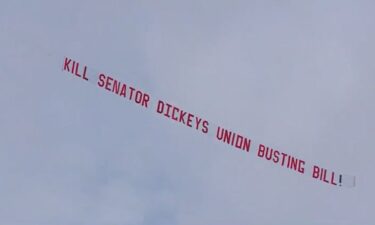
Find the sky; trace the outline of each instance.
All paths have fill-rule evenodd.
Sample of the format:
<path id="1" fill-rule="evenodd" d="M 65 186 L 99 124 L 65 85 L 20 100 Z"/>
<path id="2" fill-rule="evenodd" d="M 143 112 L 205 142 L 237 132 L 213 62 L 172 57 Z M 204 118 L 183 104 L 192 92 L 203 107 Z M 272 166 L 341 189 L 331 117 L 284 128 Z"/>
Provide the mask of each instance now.
<path id="1" fill-rule="evenodd" d="M 296 225 L 375 225 L 374 207 L 375 195 L 374 160 L 375 108 L 375 18 L 373 1 L 163 1 L 83 1 L 49 1 L 45 0 L 25 1 L 0 0 L 0 224 L 15 225 L 103 225 L 169 225 L 285 224 Z M 339 188 L 296 173 L 231 147 L 192 129 L 158 115 L 153 108 L 145 109 L 95 86 L 76 77 L 61 70 L 65 56 L 79 61 L 93 70 L 109 74 L 117 79 L 149 93 L 153 104 L 162 99 L 226 128 L 241 132 L 250 138 L 327 168 L 356 177 L 356 186 L 352 188 Z"/>

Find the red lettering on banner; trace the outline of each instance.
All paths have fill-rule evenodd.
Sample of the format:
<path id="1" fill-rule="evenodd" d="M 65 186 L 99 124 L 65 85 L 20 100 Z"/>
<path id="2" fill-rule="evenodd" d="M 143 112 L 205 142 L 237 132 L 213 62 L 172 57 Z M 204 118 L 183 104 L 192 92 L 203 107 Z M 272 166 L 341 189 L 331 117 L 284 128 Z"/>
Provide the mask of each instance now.
<path id="1" fill-rule="evenodd" d="M 150 97 L 149 95 L 133 87 L 129 86 L 110 76 L 100 73 L 97 82 L 97 86 L 136 103 L 147 108 Z M 193 128 L 207 134 L 209 129 L 209 122 L 195 115 L 185 111 L 169 103 L 159 100 L 156 108 L 156 112 L 179 123 L 186 125 L 188 127 Z M 304 174 L 305 172 L 305 161 L 275 149 L 273 149 L 262 144 L 260 144 L 258 148 L 257 155 L 259 158 L 263 158 L 269 161 L 297 172 Z M 232 131 L 222 128 L 219 126 L 216 132 L 216 139 L 234 147 L 248 152 L 250 151 L 251 143 L 251 139 L 245 137 Z M 87 72 L 87 66 L 83 66 L 78 62 L 66 57 L 64 58 L 63 70 L 68 72 L 87 81 L 88 81 Z M 336 181 L 336 173 L 315 165 L 312 168 L 312 178 L 334 185 L 338 185 Z M 339 184 L 341 187 L 342 181 L 342 175 L 338 175 Z"/>
<path id="2" fill-rule="evenodd" d="M 273 161 L 274 163 L 278 163 L 279 162 L 279 158 L 280 152 L 277 150 L 274 151 L 274 156 Z"/>
<path id="3" fill-rule="evenodd" d="M 75 66 L 76 62 L 74 61 L 73 60 L 72 69 L 71 73 L 74 74 Z"/>
<path id="4" fill-rule="evenodd" d="M 146 106 L 144 107 L 148 108 L 148 103 L 150 99 L 150 96 L 148 94 L 144 93 L 142 104 L 142 106 Z"/>
<path id="5" fill-rule="evenodd" d="M 105 74 L 101 73 L 98 77 L 97 85 L 102 88 L 106 89 L 106 90 L 111 92 L 124 98 L 128 96 L 130 96 L 128 100 L 133 101 L 137 104 L 138 104 L 147 108 L 150 97 L 148 94 L 144 93 L 143 92 L 132 87 L 128 86 L 124 83 L 115 79 L 110 76 L 106 76 Z M 126 94 L 128 90 L 130 93 Z M 133 99 L 133 92 L 135 96 Z"/>
<path id="6" fill-rule="evenodd" d="M 88 81 L 87 74 L 87 66 L 84 66 L 83 69 L 82 73 L 80 74 L 79 64 L 80 63 L 66 57 L 64 61 L 64 63 L 63 70 L 64 70 L 71 73 L 72 74 L 78 76 L 76 77 L 80 77 L 85 80 Z"/>
<path id="7" fill-rule="evenodd" d="M 103 87 L 105 83 L 105 75 L 104 74 L 100 74 L 99 77 L 99 81 L 97 83 L 99 87 Z"/>
<path id="8" fill-rule="evenodd" d="M 230 145 L 242 150 L 244 150 L 248 152 L 250 151 L 251 140 L 233 132 L 220 127 L 220 125 L 217 129 L 216 136 L 217 140 L 219 140 Z"/>
<path id="9" fill-rule="evenodd" d="M 320 170 L 320 168 L 316 166 L 313 166 L 313 172 L 312 177 L 316 179 L 319 178 Z"/>
<path id="10" fill-rule="evenodd" d="M 281 166 L 284 166 L 285 162 L 285 159 L 288 155 L 285 153 L 281 153 L 282 157 Z"/>
<path id="11" fill-rule="evenodd" d="M 179 123 L 181 123 L 189 127 L 193 128 L 193 126 L 196 130 L 200 130 L 204 133 L 208 133 L 208 125 L 209 125 L 208 121 L 202 119 L 177 107 L 161 100 L 159 100 L 157 104 L 156 111 L 158 113 Z"/>
<path id="12" fill-rule="evenodd" d="M 121 83 L 116 80 L 114 80 L 112 88 L 112 92 L 114 92 L 114 93 L 119 95 L 119 94 L 121 87 L 120 88 Z"/>
<path id="13" fill-rule="evenodd" d="M 189 113 L 188 116 L 187 120 L 187 124 L 186 125 L 190 127 L 192 127 L 192 126 L 191 122 L 192 124 L 192 118 L 195 116 Z"/>
<path id="14" fill-rule="evenodd" d="M 135 89 L 133 87 L 129 87 L 130 91 L 129 101 L 130 100 L 132 100 L 133 93 Z"/>
<path id="15" fill-rule="evenodd" d="M 331 172 L 331 178 L 330 183 L 333 185 L 337 185 L 337 183 L 335 181 L 335 173 L 333 172 Z"/>
<path id="16" fill-rule="evenodd" d="M 113 78 L 109 76 L 107 76 L 107 78 L 105 88 L 106 90 L 111 91 L 111 89 L 113 93 L 114 89 L 112 88 L 113 89 L 110 88 L 112 84 Z"/>
<path id="17" fill-rule="evenodd" d="M 74 74 L 79 77 L 81 77 L 81 76 L 78 72 L 79 67 L 79 63 L 77 61 Z"/>
<path id="18" fill-rule="evenodd" d="M 121 90 L 119 95 L 122 97 L 126 97 L 126 86 L 124 83 L 121 88 Z"/>
<path id="19" fill-rule="evenodd" d="M 298 168 L 298 172 L 299 172 L 303 174 L 305 173 L 305 165 L 307 163 L 303 160 L 299 159 Z"/>
<path id="20" fill-rule="evenodd" d="M 241 149 L 242 148 L 243 138 L 240 134 L 239 136 L 238 134 L 235 145 L 236 148 L 240 148 Z"/>
<path id="21" fill-rule="evenodd" d="M 187 113 L 181 110 L 180 113 L 179 122 L 185 124 L 185 122 L 184 118 L 186 114 Z"/>
<path id="22" fill-rule="evenodd" d="M 257 152 L 258 157 L 263 157 L 264 156 L 265 146 L 261 144 L 260 143 L 258 150 L 258 154 Z"/>
<path id="23" fill-rule="evenodd" d="M 232 132 L 229 131 L 225 129 L 221 129 L 222 132 L 220 133 L 222 134 L 224 130 L 223 141 L 224 142 L 228 143 L 226 144 L 231 144 L 230 141 L 232 136 Z M 217 134 L 217 137 L 220 141 L 220 136 L 221 135 Z M 219 127 L 217 132 L 219 133 L 220 129 L 220 127 Z M 233 144 L 233 141 L 232 142 Z"/>
<path id="24" fill-rule="evenodd" d="M 88 81 L 87 74 L 86 75 L 87 70 L 87 66 L 85 66 L 84 69 L 82 77 L 84 80 Z"/>
<path id="25" fill-rule="evenodd" d="M 172 119 L 176 121 L 178 121 L 178 117 L 177 119 L 176 113 L 180 112 L 179 111 L 179 108 L 175 107 L 174 107 L 172 111 Z"/>
<path id="26" fill-rule="evenodd" d="M 209 124 L 208 121 L 203 121 L 203 125 L 202 132 L 204 133 L 208 133 L 208 128 Z M 250 141 L 249 143 L 249 148 L 250 146 Z"/>
<path id="27" fill-rule="evenodd" d="M 135 102 L 139 104 L 141 103 L 142 99 L 142 92 L 141 92 L 137 90 L 136 93 Z"/>
<path id="28" fill-rule="evenodd" d="M 76 65 L 77 63 L 75 70 L 75 75 L 79 77 L 81 77 L 81 76 L 78 71 L 79 69 L 79 64 L 77 61 Z"/>
<path id="29" fill-rule="evenodd" d="M 283 153 L 281 153 L 282 157 L 282 161 L 280 162 L 280 155 L 280 151 L 264 146 L 266 145 L 260 144 L 258 148 L 258 154 L 257 152 L 258 157 L 263 158 L 276 164 L 280 163 L 280 166 L 284 166 L 286 161 L 286 166 L 287 168 L 298 172 L 304 174 L 305 170 L 304 168 L 305 164 L 305 161 L 296 158 L 290 155 Z"/>
<path id="30" fill-rule="evenodd" d="M 196 125 L 195 127 L 198 131 L 201 121 L 203 120 L 200 118 L 196 117 L 195 120 L 196 118 L 196 124 L 195 122 Z"/>
<path id="31" fill-rule="evenodd" d="M 157 112 L 161 114 L 162 112 L 163 114 L 164 108 L 164 102 L 159 100 L 157 106 Z"/>
<path id="32" fill-rule="evenodd" d="M 327 183 L 329 183 L 329 181 L 327 179 L 327 170 L 323 170 L 323 173 L 321 174 L 325 174 L 323 176 L 323 181 Z"/>
<path id="33" fill-rule="evenodd" d="M 328 175 L 328 170 L 315 165 L 313 167 L 312 174 L 312 178 L 314 178 L 322 181 L 326 183 L 329 183 L 333 185 L 337 185 L 337 183 L 335 181 L 335 173 L 332 171 L 330 175 Z"/>
<path id="34" fill-rule="evenodd" d="M 64 66 L 63 70 L 65 70 L 69 72 L 70 72 L 69 66 L 71 61 L 73 60 L 66 58 L 65 57 Z"/>
<path id="35" fill-rule="evenodd" d="M 169 118 L 170 117 L 169 112 L 170 112 L 170 108 L 173 106 L 167 103 L 166 104 L 167 108 L 166 109 L 166 113 L 165 111 L 164 116 L 165 116 Z"/>

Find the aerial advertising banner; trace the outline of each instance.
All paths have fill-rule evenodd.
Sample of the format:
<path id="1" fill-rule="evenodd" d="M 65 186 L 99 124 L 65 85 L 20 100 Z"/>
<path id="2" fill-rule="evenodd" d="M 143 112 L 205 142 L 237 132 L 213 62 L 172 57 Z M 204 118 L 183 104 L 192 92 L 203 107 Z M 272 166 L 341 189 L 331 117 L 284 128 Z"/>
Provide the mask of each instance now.
<path id="1" fill-rule="evenodd" d="M 303 159 L 289 154 L 279 149 L 276 149 L 263 143 L 254 141 L 248 136 L 241 134 L 212 122 L 192 112 L 188 112 L 181 107 L 161 99 L 154 98 L 151 94 L 137 87 L 132 86 L 121 80 L 119 80 L 112 74 L 97 71 L 78 61 L 68 57 L 64 57 L 62 67 L 63 72 L 96 86 L 98 88 L 123 98 L 126 103 L 135 104 L 160 116 L 196 131 L 216 141 L 221 142 L 234 150 L 241 151 L 245 154 L 248 154 L 263 160 L 269 161 L 269 163 L 280 168 L 288 169 L 293 171 L 297 174 L 308 176 L 316 180 L 332 186 L 341 187 L 355 187 L 356 183 L 355 176 L 348 175 L 308 162 Z"/>

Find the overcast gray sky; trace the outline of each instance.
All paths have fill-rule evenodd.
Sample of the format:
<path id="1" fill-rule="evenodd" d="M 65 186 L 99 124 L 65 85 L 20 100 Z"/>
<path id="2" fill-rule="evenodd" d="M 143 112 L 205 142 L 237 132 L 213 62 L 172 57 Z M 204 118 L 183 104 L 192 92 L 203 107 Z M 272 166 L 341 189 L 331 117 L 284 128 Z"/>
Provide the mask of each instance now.
<path id="1" fill-rule="evenodd" d="M 375 3 L 371 1 L 114 1 L 20 1 L 0 0 L 0 224 L 13 225 L 127 225 L 184 224 L 205 225 L 251 224 L 266 225 L 286 224 L 301 225 L 375 225 L 374 207 L 375 195 L 374 163 L 375 105 Z M 296 173 L 232 148 L 202 134 L 159 116 L 152 109 L 146 110 L 60 70 L 65 55 L 150 93 L 154 102 L 161 98 L 217 124 L 241 132 L 254 139 L 321 166 L 357 176 L 357 186 L 353 188 L 337 188 Z"/>

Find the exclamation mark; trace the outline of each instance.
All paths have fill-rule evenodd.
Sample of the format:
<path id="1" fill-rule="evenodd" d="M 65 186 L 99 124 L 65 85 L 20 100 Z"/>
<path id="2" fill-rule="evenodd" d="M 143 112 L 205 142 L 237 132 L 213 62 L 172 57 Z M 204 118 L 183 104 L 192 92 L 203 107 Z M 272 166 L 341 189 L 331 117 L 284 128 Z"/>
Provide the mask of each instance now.
<path id="1" fill-rule="evenodd" d="M 339 186 L 342 186 L 342 175 L 340 173 L 339 178 Z"/>

